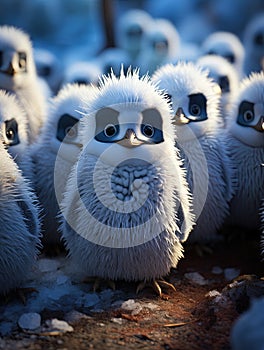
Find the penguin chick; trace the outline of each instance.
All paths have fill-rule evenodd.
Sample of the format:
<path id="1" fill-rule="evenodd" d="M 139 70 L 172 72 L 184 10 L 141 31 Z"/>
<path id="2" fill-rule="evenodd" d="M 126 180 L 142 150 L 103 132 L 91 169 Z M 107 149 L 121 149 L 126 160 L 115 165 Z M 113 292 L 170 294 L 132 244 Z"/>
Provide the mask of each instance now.
<path id="1" fill-rule="evenodd" d="M 36 67 L 37 75 L 45 80 L 52 92 L 52 94 L 57 94 L 61 86 L 63 78 L 64 72 L 61 61 L 56 56 L 53 52 L 45 48 L 34 48 L 34 59 Z"/>
<path id="2" fill-rule="evenodd" d="M 151 75 L 155 70 L 165 64 L 174 62 L 177 58 L 180 51 L 180 37 L 178 32 L 174 25 L 169 21 L 165 19 L 157 19 L 152 21 L 152 23 L 145 33 L 142 40 L 142 49 L 141 53 L 138 57 L 137 66 L 140 67 L 141 73 L 147 73 Z"/>
<path id="3" fill-rule="evenodd" d="M 27 278 L 34 264 L 40 245 L 40 237 L 38 208 L 35 196 L 34 195 L 25 179 L 23 178 L 14 161 L 8 153 L 1 141 L 0 143 L 0 202 L 0 223 L 1 227 L 0 234 L 0 294 L 5 294 L 11 290 L 20 286 L 23 281 Z"/>
<path id="4" fill-rule="evenodd" d="M 43 88 L 39 82 L 33 57 L 32 44 L 27 34 L 21 30 L 12 26 L 0 26 L 0 88 L 15 94 L 25 110 L 28 121 L 28 131 L 29 143 L 33 142 L 37 136 L 46 116 L 46 101 L 43 92 Z"/>
<path id="5" fill-rule="evenodd" d="M 85 85 L 92 84 L 97 85 L 99 81 L 99 79 L 102 74 L 101 68 L 98 66 L 100 65 L 95 62 L 83 61 L 75 61 L 65 68 L 64 78 L 62 83 L 63 85 L 71 83 L 72 84 L 76 83 L 79 84 L 87 84 Z"/>
<path id="6" fill-rule="evenodd" d="M 116 37 L 117 47 L 125 51 L 128 56 L 130 65 L 136 64 L 136 60 L 142 49 L 142 39 L 147 29 L 150 25 L 152 21 L 152 17 L 145 11 L 140 9 L 132 9 L 120 16 L 117 24 L 116 33 Z"/>
<path id="7" fill-rule="evenodd" d="M 38 141 L 31 147 L 30 153 L 33 164 L 33 174 L 32 181 L 40 202 L 42 209 L 43 218 L 42 222 L 43 234 L 43 247 L 53 249 L 60 245 L 60 236 L 57 230 L 58 226 L 57 220 L 58 208 L 58 203 L 61 199 L 64 189 L 68 174 L 72 165 L 76 160 L 81 146 L 78 134 L 79 122 L 81 115 L 83 100 L 88 101 L 94 88 L 90 86 L 74 84 L 66 84 L 50 102 L 49 115 L 43 129 Z"/>
<path id="8" fill-rule="evenodd" d="M 106 75 L 111 73 L 113 71 L 115 75 L 118 75 L 122 67 L 126 70 L 127 70 L 130 64 L 129 58 L 125 50 L 118 48 L 111 48 L 113 47 L 103 50 L 102 52 L 98 57 L 97 61 L 99 65 L 101 72 Z"/>
<path id="9" fill-rule="evenodd" d="M 264 72 L 253 73 L 242 81 L 240 88 L 237 94 L 233 99 L 229 118 L 228 131 L 228 136 L 226 140 L 232 163 L 236 169 L 237 188 L 231 203 L 230 224 L 236 226 L 252 230 L 260 228 L 260 222 L 258 213 L 264 194 L 263 183 L 264 136 Z"/>
<path id="10" fill-rule="evenodd" d="M 239 86 L 239 77 L 237 72 L 234 66 L 221 56 L 215 55 L 206 55 L 201 57 L 196 61 L 197 65 L 205 69 L 208 69 L 208 75 L 219 85 L 221 90 L 220 107 L 220 114 L 223 119 L 223 126 L 226 126 L 226 120 L 230 106 L 231 97 L 237 90 Z"/>
<path id="11" fill-rule="evenodd" d="M 228 202 L 231 198 L 232 186 L 229 181 L 231 171 L 229 166 L 229 162 L 223 142 L 217 135 L 221 121 L 218 111 L 219 97 L 219 86 L 212 81 L 204 70 L 192 63 L 179 62 L 176 66 L 169 64 L 162 67 L 154 73 L 152 80 L 165 92 L 172 107 L 172 116 L 177 129 L 177 137 L 176 144 L 180 148 L 182 157 L 184 161 L 184 167 L 187 171 L 187 178 L 193 197 L 194 212 L 196 217 L 196 224 L 193 231 L 189 237 L 188 242 L 197 242 L 201 243 L 212 242 L 220 238 L 218 232 L 229 212 Z"/>
<path id="12" fill-rule="evenodd" d="M 147 76 L 139 78 L 139 71 L 130 71 L 125 75 L 122 70 L 119 78 L 114 75 L 104 76 L 96 98 L 88 104 L 81 122 L 81 142 L 83 146 L 77 162 L 73 167 L 67 183 L 65 194 L 62 203 L 62 234 L 74 265 L 77 269 L 87 276 L 116 280 L 152 282 L 160 295 L 161 290 L 157 281 L 170 272 L 171 267 L 176 267 L 179 259 L 183 256 L 182 241 L 186 240 L 193 224 L 193 218 L 191 212 L 191 200 L 181 162 L 174 146 L 174 128 L 171 122 L 170 109 L 165 99 L 156 89 Z"/>
<path id="13" fill-rule="evenodd" d="M 8 93 L 4 90 L 0 90 L 0 130 L 3 142 L 6 148 L 17 164 L 22 171 L 25 176 L 29 175 L 31 172 L 31 161 L 28 153 L 28 149 L 27 120 L 25 112 L 15 95 Z"/>
<path id="14" fill-rule="evenodd" d="M 245 50 L 244 67 L 244 71 L 247 76 L 252 72 L 259 72 L 264 70 L 264 12 L 254 17 L 247 25 L 244 32 L 243 39 Z"/>
<path id="15" fill-rule="evenodd" d="M 245 52 L 244 46 L 238 37 L 234 33 L 222 31 L 218 31 L 220 32 L 215 32 L 209 35 L 203 42 L 201 47 L 201 51 L 203 55 L 209 54 L 222 56 L 233 65 L 236 69 L 240 78 L 244 76 L 243 68 L 243 64 Z"/>

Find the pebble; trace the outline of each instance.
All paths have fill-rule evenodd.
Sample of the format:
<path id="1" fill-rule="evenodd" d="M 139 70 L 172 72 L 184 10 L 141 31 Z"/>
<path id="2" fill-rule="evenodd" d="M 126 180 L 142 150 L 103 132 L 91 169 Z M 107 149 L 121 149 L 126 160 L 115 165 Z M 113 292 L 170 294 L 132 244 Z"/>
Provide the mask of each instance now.
<path id="1" fill-rule="evenodd" d="M 208 280 L 205 279 L 202 275 L 197 272 L 192 272 L 188 273 L 185 273 L 184 276 L 186 278 L 192 282 L 199 285 L 204 285 L 208 284 Z"/>
<path id="2" fill-rule="evenodd" d="M 151 310 L 159 310 L 160 308 L 159 306 L 153 303 L 149 302 L 150 303 L 144 303 L 142 306 Z"/>
<path id="3" fill-rule="evenodd" d="M 65 321 L 54 318 L 55 319 L 47 320 L 46 323 L 47 327 L 48 325 L 48 330 L 45 330 L 50 332 L 54 331 L 58 331 L 62 333 L 71 332 L 73 332 L 74 328 L 71 326 Z"/>
<path id="4" fill-rule="evenodd" d="M 123 324 L 123 319 L 121 318 L 111 318 L 111 321 L 114 323 L 121 325 Z"/>
<path id="5" fill-rule="evenodd" d="M 83 319 L 86 319 L 91 318 L 85 314 L 80 312 L 76 310 L 72 310 L 65 315 L 64 320 L 69 323 L 72 324 L 78 323 L 79 321 Z"/>
<path id="6" fill-rule="evenodd" d="M 226 280 L 229 281 L 230 281 L 239 276 L 240 272 L 240 270 L 235 268 L 228 268 L 224 269 L 224 275 Z"/>
<path id="7" fill-rule="evenodd" d="M 210 291 L 205 295 L 211 298 L 213 298 L 221 296 L 221 293 L 219 291 L 215 290 L 212 290 Z"/>
<path id="8" fill-rule="evenodd" d="M 18 321 L 18 324 L 20 328 L 28 330 L 34 330 L 40 327 L 41 322 L 41 318 L 40 314 L 36 313 L 25 313 L 21 315 Z"/>
<path id="9" fill-rule="evenodd" d="M 130 299 L 121 304 L 121 308 L 128 311 L 132 311 L 131 313 L 132 315 L 136 315 L 141 312 L 142 308 L 141 304 L 137 302 L 136 303 L 134 299 Z"/>

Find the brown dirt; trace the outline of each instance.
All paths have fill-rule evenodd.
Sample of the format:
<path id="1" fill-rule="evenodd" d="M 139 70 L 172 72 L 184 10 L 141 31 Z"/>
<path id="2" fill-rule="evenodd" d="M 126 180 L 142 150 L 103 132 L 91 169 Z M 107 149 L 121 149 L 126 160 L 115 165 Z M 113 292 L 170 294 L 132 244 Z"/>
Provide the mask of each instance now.
<path id="1" fill-rule="evenodd" d="M 248 308 L 250 297 L 259 294 L 259 284 L 251 282 L 260 280 L 256 278 L 241 277 L 245 282 L 243 289 L 234 297 L 230 297 L 230 287 L 226 287 L 230 282 L 226 281 L 223 274 L 212 274 L 212 267 L 217 266 L 223 268 L 239 268 L 241 276 L 251 274 L 262 276 L 264 266 L 260 258 L 258 239 L 236 239 L 231 242 L 220 243 L 214 247 L 213 253 L 200 257 L 194 248 L 188 248 L 185 254 L 185 258 L 181 260 L 177 269 L 172 271 L 168 279 L 176 288 L 176 292 L 170 290 L 162 299 L 155 295 L 152 290 L 146 289 L 137 295 L 132 294 L 132 298 L 137 301 L 159 305 L 156 309 L 145 309 L 133 316 L 130 311 L 119 309 L 111 310 L 107 312 L 89 314 L 88 317 L 73 324 L 74 332 L 56 336 L 27 334 L 21 331 L 8 337 L 4 337 L 1 344 L 0 338 L 0 349 L 21 349 L 38 350 L 67 349 L 71 350 L 96 349 L 161 349 L 165 350 L 230 349 L 229 339 L 231 326 L 241 312 Z M 198 272 L 209 282 L 204 285 L 198 285 L 183 276 L 188 272 Z M 215 304 L 212 297 L 207 296 L 207 292 L 217 290 L 227 297 L 224 303 Z M 116 287 L 128 292 L 129 298 L 136 285 L 121 283 Z M 41 318 L 64 317 L 57 312 L 51 315 L 48 311 Z M 247 285 L 250 285 L 250 294 L 248 290 Z"/>

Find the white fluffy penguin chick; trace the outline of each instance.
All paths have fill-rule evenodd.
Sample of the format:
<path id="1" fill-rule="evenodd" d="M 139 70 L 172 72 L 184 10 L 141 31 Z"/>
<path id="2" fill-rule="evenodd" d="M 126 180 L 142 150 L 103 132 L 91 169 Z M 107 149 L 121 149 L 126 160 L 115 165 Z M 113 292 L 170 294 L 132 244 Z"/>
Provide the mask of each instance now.
<path id="1" fill-rule="evenodd" d="M 104 78 L 97 96 L 91 104 L 87 105 L 86 114 L 81 120 L 81 140 L 83 147 L 78 160 L 70 174 L 62 204 L 62 234 L 77 271 L 82 271 L 85 275 L 108 280 L 142 281 L 137 290 L 141 290 L 148 281 L 160 295 L 162 286 L 167 284 L 160 279 L 170 272 L 171 267 L 176 267 L 179 259 L 183 256 L 182 241 L 186 240 L 193 224 L 193 217 L 191 213 L 191 200 L 181 162 L 174 146 L 174 128 L 171 122 L 170 109 L 164 97 L 156 89 L 147 76 L 140 78 L 138 71 L 129 71 L 126 76 L 121 70 L 120 79 L 113 75 Z"/>
<path id="2" fill-rule="evenodd" d="M 244 47 L 242 43 L 238 37 L 234 33 L 222 31 L 218 31 L 220 32 L 215 32 L 209 35 L 204 41 L 201 46 L 201 51 L 203 55 L 209 54 L 222 56 L 234 66 L 239 74 L 239 78 L 243 77 L 244 73 L 243 72 L 243 66 L 245 51 Z"/>
<path id="3" fill-rule="evenodd" d="M 0 294 L 4 294 L 13 289 L 19 287 L 24 280 L 28 277 L 36 258 L 40 244 L 40 237 L 38 208 L 36 200 L 28 184 L 23 177 L 16 164 L 5 148 L 4 144 L 0 141 L 0 224 L 1 228 L 0 233 Z"/>
<path id="4" fill-rule="evenodd" d="M 19 167 L 26 176 L 31 173 L 32 168 L 31 165 L 31 161 L 28 155 L 28 150 L 29 146 L 28 144 L 27 123 L 27 119 L 23 108 L 17 99 L 15 95 L 10 94 L 4 90 L 0 90 L 0 131 L 4 145 Z"/>
<path id="5" fill-rule="evenodd" d="M 45 48 L 34 48 L 34 59 L 38 76 L 45 80 L 52 92 L 52 94 L 57 94 L 61 86 L 63 79 L 64 71 L 62 63 L 56 55 L 51 51 Z"/>
<path id="6" fill-rule="evenodd" d="M 143 74 L 148 72 L 151 75 L 156 69 L 165 64 L 175 62 L 180 51 L 180 37 L 177 30 L 173 24 L 169 21 L 165 19 L 157 19 L 153 20 L 151 26 L 149 26 L 144 35 L 142 41 L 142 49 L 141 53 L 138 58 L 137 62 L 137 66 L 140 67 L 140 70 Z"/>
<path id="7" fill-rule="evenodd" d="M 81 116 L 83 101 L 88 101 L 94 88 L 90 86 L 74 84 L 66 84 L 50 102 L 49 114 L 38 141 L 31 146 L 30 152 L 33 165 L 32 180 L 42 208 L 43 240 L 44 248 L 51 251 L 61 244 L 58 229 L 57 216 L 59 207 L 57 202 L 61 200 L 69 171 L 72 165 L 76 160 L 81 146 L 78 134 L 79 126 L 79 120 Z"/>
<path id="8" fill-rule="evenodd" d="M 220 113 L 223 119 L 223 126 L 227 125 L 226 124 L 226 120 L 230 106 L 230 103 L 232 96 L 237 90 L 239 86 L 239 76 L 236 69 L 232 64 L 222 57 L 217 55 L 206 55 L 200 57 L 196 62 L 198 66 L 208 70 L 208 75 L 219 85 L 221 90 L 220 107 Z"/>
<path id="9" fill-rule="evenodd" d="M 264 153 L 264 72 L 259 73 L 253 73 L 247 78 L 243 79 L 239 92 L 234 98 L 229 118 L 227 144 L 231 158 L 231 161 L 236 170 L 237 184 L 237 188 L 231 203 L 230 224 L 252 230 L 260 228 L 260 222 L 258 213 L 264 196 L 263 183 L 263 175 L 264 169 L 263 165 Z"/>
<path id="10" fill-rule="evenodd" d="M 88 85 L 91 84 L 98 85 L 99 79 L 102 74 L 102 71 L 99 64 L 95 62 L 87 61 L 74 61 L 74 62 L 70 64 L 65 68 L 64 77 L 62 83 L 63 85 L 71 83 L 72 84 L 76 83 L 80 85 L 80 84 L 84 84 Z"/>
<path id="11" fill-rule="evenodd" d="M 28 35 L 18 28 L 11 26 L 0 26 L 0 88 L 15 94 L 25 109 L 28 121 L 28 128 L 29 142 L 31 143 L 35 140 L 44 121 L 46 114 L 46 102 L 42 87 L 37 76 L 33 53 L 32 45 Z"/>
<path id="12" fill-rule="evenodd" d="M 130 64 L 129 58 L 125 50 L 116 47 L 114 48 L 110 47 L 102 51 L 102 53 L 98 56 L 97 61 L 100 67 L 101 72 L 106 75 L 111 73 L 113 71 L 115 75 L 118 75 L 122 67 L 126 70 L 127 70 Z"/>
<path id="13" fill-rule="evenodd" d="M 259 72 L 264 69 L 264 13 L 261 13 L 253 18 L 247 25 L 245 29 L 243 37 L 243 41 L 245 49 L 244 70 L 245 74 L 248 75 L 252 72 Z"/>
<path id="14" fill-rule="evenodd" d="M 218 108 L 220 92 L 219 86 L 212 81 L 207 75 L 206 71 L 192 63 L 180 62 L 176 66 L 169 64 L 164 66 L 155 72 L 152 79 L 160 88 L 166 92 L 171 103 L 174 123 L 176 125 L 177 135 L 176 145 L 180 148 L 182 157 L 184 161 L 184 167 L 187 171 L 187 177 L 193 197 L 193 205 L 196 218 L 196 224 L 193 231 L 189 237 L 188 242 L 196 242 L 200 243 L 213 242 L 221 237 L 218 232 L 229 212 L 228 202 L 231 198 L 232 186 L 229 181 L 230 177 L 230 173 L 229 162 L 223 142 L 217 137 L 216 132 L 221 124 L 221 118 L 218 112 Z"/>
<path id="15" fill-rule="evenodd" d="M 116 40 L 117 46 L 126 52 L 129 58 L 129 64 L 134 65 L 136 62 L 136 60 L 142 48 L 142 38 L 146 30 L 151 23 L 152 17 L 145 11 L 141 9 L 131 9 L 119 17 L 116 30 Z"/>

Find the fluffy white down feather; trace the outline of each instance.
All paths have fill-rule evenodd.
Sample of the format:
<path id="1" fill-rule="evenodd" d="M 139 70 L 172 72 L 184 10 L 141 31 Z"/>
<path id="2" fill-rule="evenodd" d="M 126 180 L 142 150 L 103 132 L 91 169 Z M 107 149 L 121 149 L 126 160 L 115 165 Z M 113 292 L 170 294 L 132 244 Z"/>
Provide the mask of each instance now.
<path id="1" fill-rule="evenodd" d="M 171 123 L 170 111 L 166 101 L 147 77 L 139 78 L 138 72 L 129 72 L 126 77 L 121 71 L 120 79 L 114 76 L 104 77 L 97 97 L 86 107 L 86 114 L 81 121 L 81 129 L 83 148 L 78 161 L 72 169 L 67 185 L 65 196 L 62 202 L 62 234 L 77 269 L 87 275 L 113 279 L 138 280 L 149 280 L 161 277 L 169 273 L 171 267 L 175 267 L 183 254 L 181 242 L 187 238 L 193 224 L 191 209 L 191 200 L 181 163 L 174 146 L 174 129 Z M 157 144 L 148 144 L 133 148 L 124 147 L 116 143 L 101 143 L 95 141 L 95 112 L 106 106 L 110 106 L 119 112 L 119 123 L 133 122 L 137 123 L 146 108 L 156 108 L 162 117 L 164 142 Z M 182 217 L 176 212 L 177 204 L 181 206 Z M 112 186 L 112 190 L 109 194 L 108 186 Z M 147 168 L 145 162 L 149 163 Z M 96 192 L 96 187 L 100 192 Z"/>

